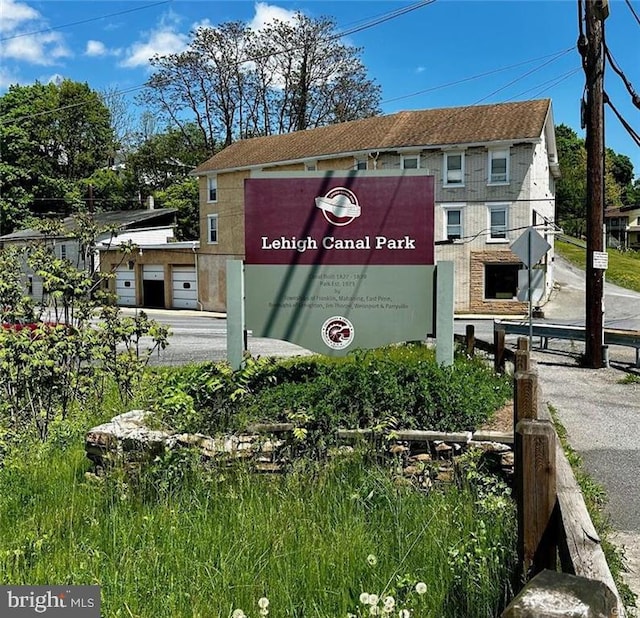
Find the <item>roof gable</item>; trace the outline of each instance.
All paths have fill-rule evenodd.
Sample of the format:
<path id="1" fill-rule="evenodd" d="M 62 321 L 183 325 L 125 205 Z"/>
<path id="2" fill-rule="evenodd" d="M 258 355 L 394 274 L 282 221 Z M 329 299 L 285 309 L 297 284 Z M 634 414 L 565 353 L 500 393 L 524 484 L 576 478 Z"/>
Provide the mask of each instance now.
<path id="1" fill-rule="evenodd" d="M 552 104 L 549 99 L 522 102 L 398 112 L 387 116 L 379 116 L 285 134 L 261 137 L 238 141 L 218 153 L 194 170 L 193 175 L 201 175 L 209 172 L 235 169 L 359 152 L 400 149 L 413 147 L 446 146 L 520 140 L 535 140 L 541 137 Z"/>

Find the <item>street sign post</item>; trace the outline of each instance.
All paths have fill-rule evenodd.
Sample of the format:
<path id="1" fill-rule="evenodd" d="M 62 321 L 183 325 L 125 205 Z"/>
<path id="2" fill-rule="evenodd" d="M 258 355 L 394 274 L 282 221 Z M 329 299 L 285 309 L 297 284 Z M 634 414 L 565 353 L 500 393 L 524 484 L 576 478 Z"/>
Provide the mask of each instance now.
<path id="1" fill-rule="evenodd" d="M 552 246 L 532 227 L 528 227 L 510 246 L 512 252 L 516 254 L 527 268 L 527 286 L 525 296 L 528 300 L 529 336 L 529 343 L 530 349 L 532 344 L 532 334 L 533 326 L 532 317 L 533 311 L 534 277 L 533 268 L 542 258 Z M 520 292 L 517 297 L 520 299 Z"/>

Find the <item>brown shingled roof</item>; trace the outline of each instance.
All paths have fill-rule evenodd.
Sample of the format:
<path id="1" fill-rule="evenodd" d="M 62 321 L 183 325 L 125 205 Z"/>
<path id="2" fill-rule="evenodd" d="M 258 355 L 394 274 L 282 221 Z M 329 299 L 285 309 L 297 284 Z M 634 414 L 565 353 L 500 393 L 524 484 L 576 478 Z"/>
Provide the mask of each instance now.
<path id="1" fill-rule="evenodd" d="M 549 111 L 550 99 L 488 105 L 399 112 L 391 115 L 374 117 L 285 134 L 254 138 L 235 142 L 196 168 L 194 174 L 272 164 L 280 162 L 322 157 L 335 154 L 397 149 L 397 148 L 463 144 L 503 141 L 536 139 L 540 137 Z"/>

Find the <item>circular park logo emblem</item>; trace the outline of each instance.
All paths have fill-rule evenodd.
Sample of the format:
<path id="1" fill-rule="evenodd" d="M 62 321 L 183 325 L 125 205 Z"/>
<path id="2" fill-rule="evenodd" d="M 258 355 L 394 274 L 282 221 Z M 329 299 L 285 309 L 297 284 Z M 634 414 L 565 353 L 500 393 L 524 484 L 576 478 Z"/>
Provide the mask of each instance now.
<path id="1" fill-rule="evenodd" d="M 342 187 L 335 187 L 328 192 L 325 196 L 315 197 L 315 205 L 322 211 L 325 218 L 329 223 L 335 226 L 346 226 L 361 215 L 361 209 L 356 196 L 353 192 L 346 188 Z"/>
<path id="2" fill-rule="evenodd" d="M 321 335 L 324 342 L 329 348 L 336 350 L 344 349 L 352 343 L 354 336 L 354 328 L 352 323 L 344 317 L 340 316 L 333 316 L 325 321 L 321 329 Z"/>

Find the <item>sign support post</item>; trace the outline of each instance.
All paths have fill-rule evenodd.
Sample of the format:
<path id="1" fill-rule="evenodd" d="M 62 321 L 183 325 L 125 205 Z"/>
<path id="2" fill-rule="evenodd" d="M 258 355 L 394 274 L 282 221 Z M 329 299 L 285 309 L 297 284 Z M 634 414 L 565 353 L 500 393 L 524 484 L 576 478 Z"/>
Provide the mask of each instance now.
<path id="1" fill-rule="evenodd" d="M 233 370 L 237 370 L 241 368 L 243 361 L 245 349 L 244 330 L 245 325 L 244 312 L 244 266 L 242 261 L 230 259 L 227 262 L 226 274 L 227 312 L 227 358 Z"/>
<path id="2" fill-rule="evenodd" d="M 450 261 L 439 261 L 436 267 L 436 360 L 438 364 L 449 366 L 453 364 L 454 354 L 454 263 Z"/>

